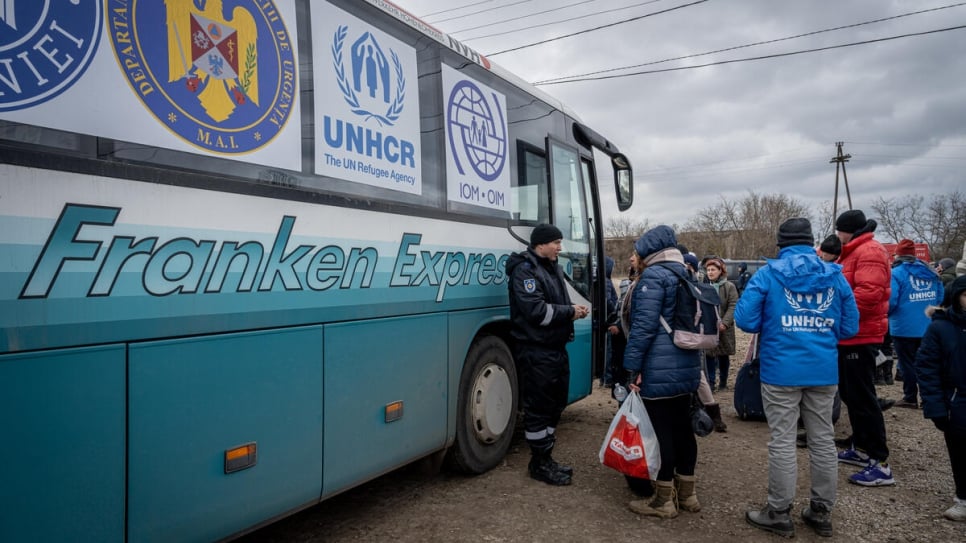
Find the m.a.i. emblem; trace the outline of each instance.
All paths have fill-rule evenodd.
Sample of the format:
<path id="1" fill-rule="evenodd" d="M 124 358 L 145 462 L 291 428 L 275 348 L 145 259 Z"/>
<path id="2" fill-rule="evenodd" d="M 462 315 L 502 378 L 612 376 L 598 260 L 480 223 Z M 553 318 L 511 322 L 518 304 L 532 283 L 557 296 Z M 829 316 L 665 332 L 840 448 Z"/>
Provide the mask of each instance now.
<path id="1" fill-rule="evenodd" d="M 188 143 L 210 152 L 233 154 L 254 151 L 268 144 L 285 126 L 297 96 L 297 65 L 294 52 L 294 41 L 273 1 L 234 0 L 226 11 L 225 0 L 107 0 L 112 42 L 117 59 L 133 91 L 158 120 Z"/>

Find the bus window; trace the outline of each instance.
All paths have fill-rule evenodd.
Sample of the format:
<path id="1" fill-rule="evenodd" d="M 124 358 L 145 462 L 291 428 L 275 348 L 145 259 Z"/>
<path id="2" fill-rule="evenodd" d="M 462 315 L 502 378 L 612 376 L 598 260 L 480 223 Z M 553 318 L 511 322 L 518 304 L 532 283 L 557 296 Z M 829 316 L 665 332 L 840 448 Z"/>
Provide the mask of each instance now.
<path id="1" fill-rule="evenodd" d="M 513 216 L 516 219 L 538 223 L 549 221 L 549 214 L 546 160 L 542 153 L 531 147 L 525 145 L 521 142 L 519 154 L 521 156 L 517 186 L 512 188 L 513 201 L 514 205 Z"/>
<path id="2" fill-rule="evenodd" d="M 590 278 L 588 273 L 589 261 L 589 237 L 580 161 L 579 156 L 575 149 L 548 138 L 548 143 L 551 166 L 553 221 L 564 234 L 564 250 L 560 256 L 564 270 L 572 280 L 575 288 L 585 296 L 590 296 Z"/>

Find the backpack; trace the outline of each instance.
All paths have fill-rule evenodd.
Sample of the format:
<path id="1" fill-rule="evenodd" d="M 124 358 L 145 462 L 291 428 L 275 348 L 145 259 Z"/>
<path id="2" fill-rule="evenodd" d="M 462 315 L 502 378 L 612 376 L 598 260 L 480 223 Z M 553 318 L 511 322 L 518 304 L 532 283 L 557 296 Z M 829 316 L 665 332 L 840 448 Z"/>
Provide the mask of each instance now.
<path id="1" fill-rule="evenodd" d="M 720 316 L 719 312 L 720 298 L 716 288 L 710 284 L 697 282 L 683 275 L 673 268 L 659 263 L 663 267 L 672 271 L 678 277 L 678 285 L 672 319 L 669 324 L 661 315 L 660 323 L 672 338 L 674 344 L 681 349 L 696 350 L 712 349 L 718 346 Z"/>

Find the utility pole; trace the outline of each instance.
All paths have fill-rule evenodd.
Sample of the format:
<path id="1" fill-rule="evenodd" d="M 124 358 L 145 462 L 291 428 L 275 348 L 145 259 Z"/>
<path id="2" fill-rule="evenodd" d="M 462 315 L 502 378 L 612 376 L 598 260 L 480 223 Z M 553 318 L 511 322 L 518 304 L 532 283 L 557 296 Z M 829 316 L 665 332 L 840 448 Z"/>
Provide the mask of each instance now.
<path id="1" fill-rule="evenodd" d="M 841 169 L 848 202 L 848 209 L 852 210 L 852 203 L 848 184 L 845 164 L 851 158 L 851 154 L 843 154 L 843 148 L 844 142 L 836 142 L 837 150 L 837 155 L 830 160 L 830 163 L 836 163 L 835 190 L 833 204 L 833 210 L 832 221 L 834 222 L 838 216 L 837 210 L 839 186 L 839 170 Z"/>

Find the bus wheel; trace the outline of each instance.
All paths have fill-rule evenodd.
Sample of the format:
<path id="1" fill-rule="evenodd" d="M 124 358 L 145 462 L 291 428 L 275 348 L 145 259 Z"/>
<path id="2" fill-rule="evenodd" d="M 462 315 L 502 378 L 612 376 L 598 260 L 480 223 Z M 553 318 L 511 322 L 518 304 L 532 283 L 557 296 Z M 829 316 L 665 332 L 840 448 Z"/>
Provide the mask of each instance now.
<path id="1" fill-rule="evenodd" d="M 450 448 L 448 459 L 450 466 L 463 473 L 478 474 L 488 471 L 498 465 L 506 455 L 513 436 L 517 409 L 518 393 L 516 369 L 509 349 L 503 341 L 495 336 L 485 336 L 474 342 L 469 351 L 460 380 L 455 444 Z"/>

